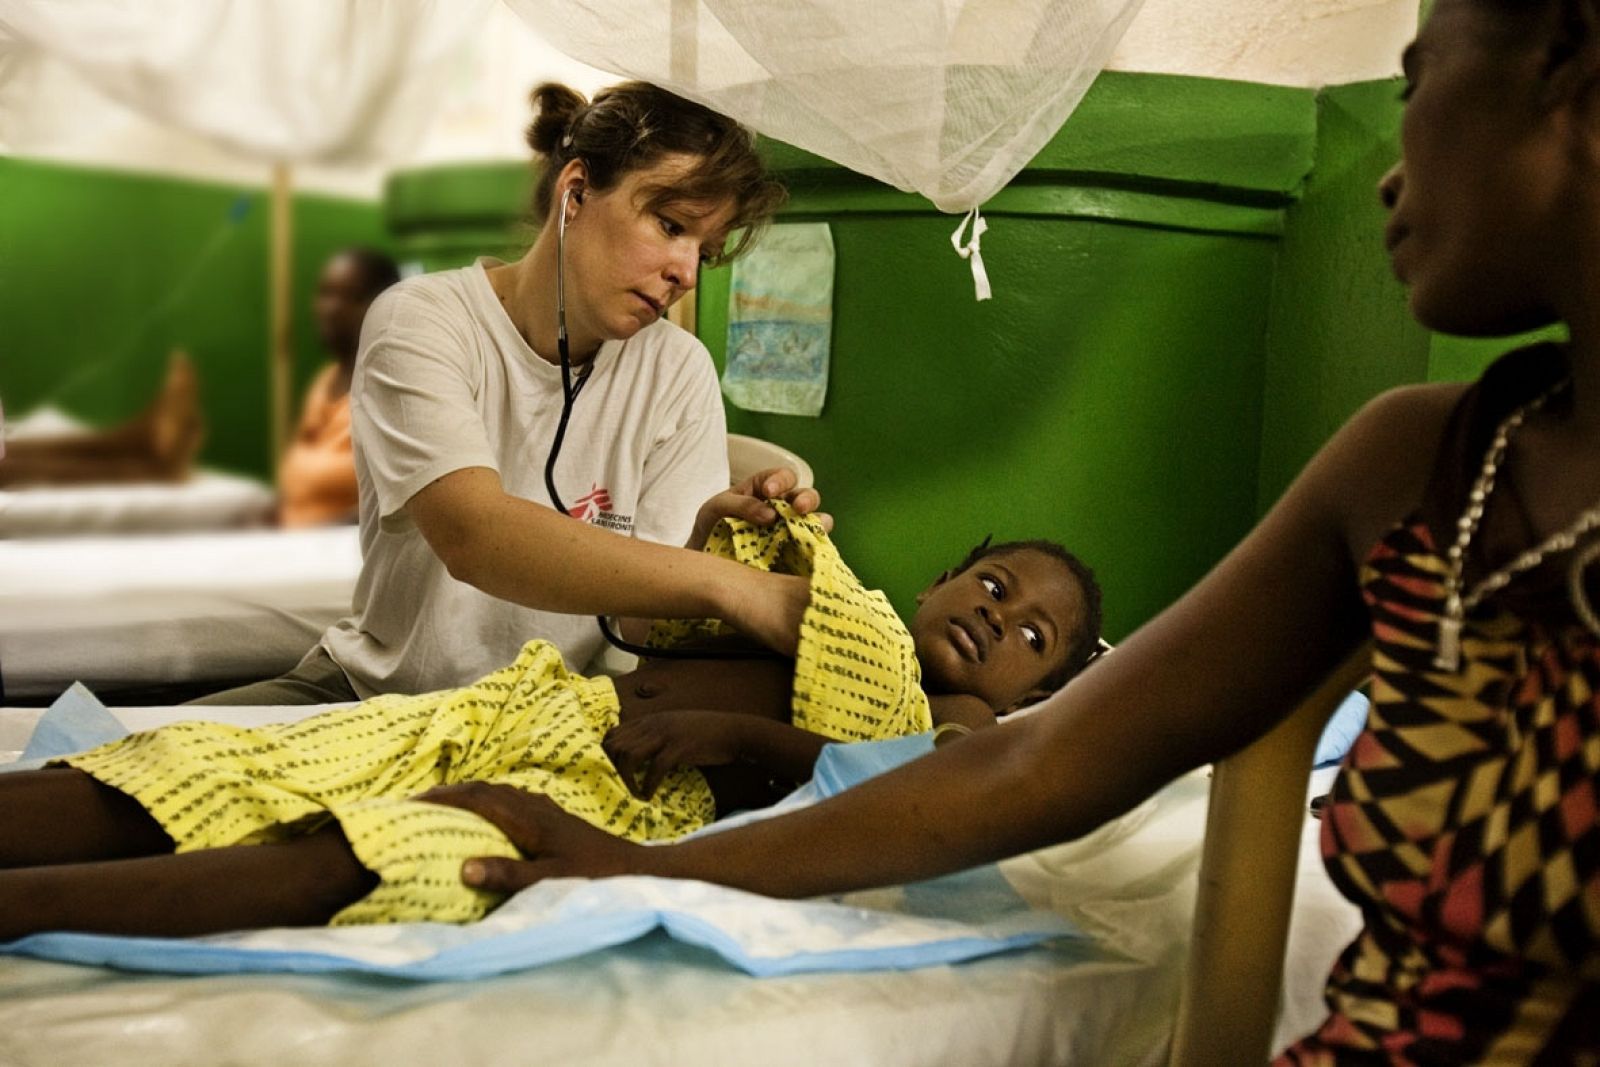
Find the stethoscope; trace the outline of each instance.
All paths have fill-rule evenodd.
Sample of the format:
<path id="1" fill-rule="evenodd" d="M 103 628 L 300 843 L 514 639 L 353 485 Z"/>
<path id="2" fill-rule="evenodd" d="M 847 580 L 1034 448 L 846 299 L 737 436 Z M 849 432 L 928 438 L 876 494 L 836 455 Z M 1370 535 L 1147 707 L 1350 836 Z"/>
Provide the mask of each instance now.
<path id="1" fill-rule="evenodd" d="M 565 242 L 569 203 L 575 194 L 570 187 L 563 193 L 557 225 L 557 277 L 556 281 L 557 343 L 562 384 L 563 406 L 544 469 L 544 480 L 551 503 L 558 512 L 565 514 L 567 510 L 556 488 L 553 473 L 564 439 L 574 404 L 593 371 L 595 360 L 591 358 L 573 381 L 564 302 Z M 612 646 L 636 656 L 661 659 L 706 660 L 786 658 L 768 649 L 730 649 L 715 651 L 649 647 L 628 642 L 615 633 L 605 615 L 595 617 L 603 636 Z"/>
<path id="2" fill-rule="evenodd" d="M 594 366 L 595 359 L 587 361 L 574 384 L 572 371 L 564 301 L 564 242 L 568 219 L 568 208 L 575 191 L 570 188 L 563 193 L 557 227 L 558 254 L 556 294 L 557 298 L 557 342 L 563 394 L 563 407 L 544 470 L 546 488 L 553 506 L 565 514 L 566 509 L 555 487 L 553 471 L 562 446 L 574 403 L 589 379 Z"/>

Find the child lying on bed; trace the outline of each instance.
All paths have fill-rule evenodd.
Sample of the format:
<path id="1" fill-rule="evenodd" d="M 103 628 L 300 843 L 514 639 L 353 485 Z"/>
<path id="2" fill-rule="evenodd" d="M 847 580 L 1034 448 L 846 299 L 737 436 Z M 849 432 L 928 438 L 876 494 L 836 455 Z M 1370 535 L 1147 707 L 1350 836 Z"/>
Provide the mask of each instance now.
<path id="1" fill-rule="evenodd" d="M 462 886 L 458 871 L 467 856 L 518 854 L 501 833 L 477 814 L 417 799 L 432 788 L 483 779 L 546 794 L 563 808 L 619 836 L 638 841 L 666 840 L 693 831 L 727 811 L 770 803 L 790 783 L 806 779 L 823 744 L 912 734 L 946 723 L 978 728 L 1058 687 L 1089 660 L 1099 636 L 1099 592 L 1090 571 L 1062 548 L 1043 541 L 980 546 L 923 593 L 908 631 L 880 592 L 863 589 L 814 519 L 796 516 L 779 502 L 783 521 L 770 529 L 725 522 L 706 547 L 752 566 L 801 574 L 811 583 L 795 659 L 651 660 L 617 680 L 571 674 L 550 644 L 531 641 L 514 663 L 466 688 L 418 696 L 386 696 L 293 723 L 250 729 L 211 723 L 182 723 L 130 737 L 62 761 L 70 766 L 0 776 L 0 938 L 58 929 L 177 936 L 254 926 L 474 920 L 500 899 Z M 716 623 L 658 624 L 653 643 L 717 639 Z"/>

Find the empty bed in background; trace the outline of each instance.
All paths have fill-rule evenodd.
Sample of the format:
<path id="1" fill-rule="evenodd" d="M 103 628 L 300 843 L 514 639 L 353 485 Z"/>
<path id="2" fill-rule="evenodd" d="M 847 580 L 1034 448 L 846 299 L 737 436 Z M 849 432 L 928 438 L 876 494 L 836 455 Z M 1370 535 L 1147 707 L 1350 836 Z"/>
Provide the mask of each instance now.
<path id="1" fill-rule="evenodd" d="M 358 529 L 352 525 L 298 530 L 265 529 L 121 537 L 63 537 L 0 541 L 0 695 L 13 702 L 46 703 L 77 680 L 109 699 L 126 703 L 169 703 L 287 672 L 317 641 L 326 628 L 348 613 L 361 562 Z M 785 448 L 756 438 L 729 435 L 730 473 L 732 482 L 777 465 L 794 467 L 803 487 L 813 482 L 810 465 Z M 150 487 L 39 491 L 55 494 L 135 494 L 178 487 Z M 609 649 L 601 669 L 624 670 L 632 659 Z"/>
<path id="2" fill-rule="evenodd" d="M 172 703 L 244 681 L 270 677 L 290 669 L 314 645 L 325 628 L 347 613 L 361 561 L 357 527 L 340 526 L 300 530 L 262 530 L 110 537 L 51 538 L 0 542 L 0 683 L 9 702 L 49 702 L 75 680 L 124 703 L 150 702 L 146 694 L 170 694 L 161 702 Z"/>
<path id="3" fill-rule="evenodd" d="M 257 480 L 217 471 L 201 470 L 182 483 L 28 488 L 0 491 L 0 539 L 61 537 L 234 529 L 259 524 L 271 515 L 276 500 L 271 490 Z"/>

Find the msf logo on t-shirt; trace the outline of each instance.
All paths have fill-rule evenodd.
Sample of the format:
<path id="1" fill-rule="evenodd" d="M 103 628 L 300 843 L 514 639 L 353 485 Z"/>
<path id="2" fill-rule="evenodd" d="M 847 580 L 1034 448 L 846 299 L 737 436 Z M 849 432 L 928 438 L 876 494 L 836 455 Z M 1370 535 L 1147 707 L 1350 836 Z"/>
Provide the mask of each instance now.
<path id="1" fill-rule="evenodd" d="M 613 504 L 608 489 L 594 485 L 589 493 L 578 499 L 574 505 L 568 508 L 569 515 L 582 521 L 624 533 L 631 533 L 633 526 L 633 519 L 631 515 L 618 514 L 612 510 Z"/>

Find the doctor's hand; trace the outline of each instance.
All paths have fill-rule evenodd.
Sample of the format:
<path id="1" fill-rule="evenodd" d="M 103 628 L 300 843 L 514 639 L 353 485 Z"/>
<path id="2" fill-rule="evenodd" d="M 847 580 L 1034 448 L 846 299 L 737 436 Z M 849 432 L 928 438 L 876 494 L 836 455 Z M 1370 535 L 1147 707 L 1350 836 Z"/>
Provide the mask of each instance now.
<path id="1" fill-rule="evenodd" d="M 507 895 L 544 879 L 564 877 L 599 877 L 648 872 L 649 849 L 613 836 L 562 810 L 551 799 L 502 784 L 472 782 L 436 788 L 418 796 L 418 800 L 450 806 L 477 814 L 500 829 L 525 858 L 479 857 L 463 862 L 461 877 L 466 886 Z"/>
<path id="2" fill-rule="evenodd" d="M 770 525 L 777 520 L 777 513 L 767 501 L 774 498 L 780 498 L 790 503 L 799 515 L 814 514 L 824 527 L 831 531 L 833 524 L 832 516 L 818 511 L 822 500 L 816 488 L 796 489 L 798 477 L 791 468 L 770 468 L 757 473 L 709 499 L 700 507 L 693 530 L 686 547 L 697 551 L 703 548 L 711 531 L 721 519 L 731 517 L 740 518 L 759 525 Z"/>

